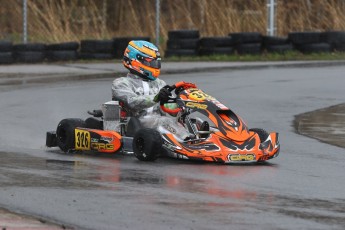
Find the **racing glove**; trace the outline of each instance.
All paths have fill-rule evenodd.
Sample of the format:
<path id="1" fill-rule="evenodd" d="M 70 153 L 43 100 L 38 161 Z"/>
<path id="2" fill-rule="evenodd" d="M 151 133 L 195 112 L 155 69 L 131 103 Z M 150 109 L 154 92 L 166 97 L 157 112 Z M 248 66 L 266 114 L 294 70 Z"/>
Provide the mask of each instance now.
<path id="1" fill-rule="evenodd" d="M 172 94 L 171 93 L 168 89 L 171 87 L 169 86 L 164 86 L 164 87 L 160 89 L 159 93 L 155 96 L 154 101 L 157 102 L 161 102 L 163 103 L 168 102 L 169 98 Z"/>

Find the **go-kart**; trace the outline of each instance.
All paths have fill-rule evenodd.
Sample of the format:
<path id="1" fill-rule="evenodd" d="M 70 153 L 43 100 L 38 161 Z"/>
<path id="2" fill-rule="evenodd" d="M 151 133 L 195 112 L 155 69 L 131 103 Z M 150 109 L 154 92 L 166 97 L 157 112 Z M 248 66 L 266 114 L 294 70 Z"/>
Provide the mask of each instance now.
<path id="1" fill-rule="evenodd" d="M 208 95 L 191 83 L 179 82 L 166 88 L 173 94 L 168 101 L 160 102 L 161 110 L 174 116 L 191 134 L 188 138 L 181 140 L 173 131 L 162 126 L 155 129 L 141 127 L 140 121 L 134 117 L 125 116 L 126 109 L 124 104 L 113 101 L 104 104 L 102 110 L 95 110 L 89 113 L 95 116 L 85 120 L 77 119 L 65 119 L 60 122 L 55 132 L 47 132 L 46 146 L 50 147 L 59 146 L 64 152 L 93 150 L 98 152 L 115 153 L 120 152 L 133 153 L 141 161 L 153 161 L 162 156 L 166 156 L 180 159 L 222 163 L 242 163 L 263 162 L 278 156 L 280 148 L 277 132 L 268 133 L 264 130 L 257 128 L 249 129 L 240 117 L 213 97 Z M 172 109 L 166 108 L 165 103 L 176 103 L 178 108 Z M 120 127 L 115 127 L 116 123 Z"/>

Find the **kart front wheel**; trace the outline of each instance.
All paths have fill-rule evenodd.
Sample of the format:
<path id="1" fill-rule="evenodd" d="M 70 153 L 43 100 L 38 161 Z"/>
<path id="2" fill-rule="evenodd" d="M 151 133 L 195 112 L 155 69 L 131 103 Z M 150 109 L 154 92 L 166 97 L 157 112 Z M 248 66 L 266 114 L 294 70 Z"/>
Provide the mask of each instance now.
<path id="1" fill-rule="evenodd" d="M 67 152 L 74 149 L 75 147 L 75 128 L 80 127 L 86 127 L 85 123 L 82 119 L 70 118 L 69 119 L 65 119 L 61 120 L 57 127 L 56 134 L 56 139 L 57 145 L 62 151 Z"/>
<path id="2" fill-rule="evenodd" d="M 157 159 L 159 155 L 162 148 L 162 140 L 161 136 L 159 132 L 153 129 L 148 128 L 144 128 L 137 131 L 134 136 L 133 143 L 133 148 L 134 154 L 139 160 L 144 161 L 153 161 Z"/>

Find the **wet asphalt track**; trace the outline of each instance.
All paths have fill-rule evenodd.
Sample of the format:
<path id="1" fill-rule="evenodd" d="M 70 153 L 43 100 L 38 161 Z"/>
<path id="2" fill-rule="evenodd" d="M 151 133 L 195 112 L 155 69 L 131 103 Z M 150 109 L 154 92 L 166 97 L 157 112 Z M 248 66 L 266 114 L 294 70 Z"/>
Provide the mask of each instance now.
<path id="1" fill-rule="evenodd" d="M 280 132 L 281 155 L 267 164 L 231 166 L 227 165 L 199 164 L 166 159 L 160 159 L 153 163 L 140 162 L 131 156 L 66 155 L 57 150 L 48 150 L 44 147 L 46 130 L 54 130 L 59 120 L 68 117 L 87 117 L 86 110 L 96 108 L 110 97 L 111 79 L 73 83 L 58 83 L 47 85 L 36 85 L 0 92 L 2 110 L 0 120 L 1 133 L 0 140 L 0 206 L 16 211 L 30 214 L 80 229 L 345 229 L 345 199 L 344 168 L 345 152 L 343 148 L 333 146 L 296 134 L 293 127 L 294 115 L 345 102 L 345 67 L 318 68 L 273 68 L 257 70 L 220 72 L 162 76 L 169 84 L 182 80 L 194 82 L 208 93 L 230 107 L 244 119 L 249 127 L 259 127 Z"/>

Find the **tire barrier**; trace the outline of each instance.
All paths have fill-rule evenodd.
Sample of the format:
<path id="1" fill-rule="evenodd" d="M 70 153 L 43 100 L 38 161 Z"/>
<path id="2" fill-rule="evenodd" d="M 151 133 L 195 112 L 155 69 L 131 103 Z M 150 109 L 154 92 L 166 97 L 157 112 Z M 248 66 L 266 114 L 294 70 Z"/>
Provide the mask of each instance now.
<path id="1" fill-rule="evenodd" d="M 72 61 L 82 59 L 93 60 L 101 60 L 118 58 L 122 60 L 124 51 L 128 44 L 132 40 L 141 40 L 150 41 L 150 37 L 118 37 L 108 40 L 83 40 L 80 42 L 69 42 L 49 44 L 36 43 L 20 44 L 13 45 L 12 42 L 6 41 L 0 41 L 0 64 L 25 63 L 38 63 L 46 61 L 50 62 L 65 61 Z"/>
<path id="2" fill-rule="evenodd" d="M 217 36 L 213 37 L 200 37 L 199 30 L 175 30 L 168 32 L 167 48 L 165 51 L 165 57 L 179 56 L 232 55 L 236 53 L 240 55 L 247 54 L 257 55 L 264 52 L 269 53 L 278 53 L 283 54 L 289 51 L 298 51 L 302 53 L 341 52 L 345 52 L 345 31 L 309 32 L 295 32 L 289 33 L 287 37 L 263 36 L 258 32 L 231 33 L 227 36 L 221 37 Z M 61 61 L 72 61 L 82 59 L 90 60 L 118 59 L 122 59 L 124 51 L 128 44 L 132 40 L 143 40 L 150 41 L 150 37 L 117 37 L 109 40 L 83 40 L 80 42 L 69 42 L 50 44 L 37 43 L 21 44 L 14 44 L 9 41 L 0 41 L 0 64 L 25 63 L 38 63 L 46 61 L 50 62 Z"/>
<path id="3" fill-rule="evenodd" d="M 5 41 L 0 41 L 0 64 L 12 64 L 14 61 L 12 50 L 13 50 L 13 46 L 11 42 Z"/>
<path id="4" fill-rule="evenodd" d="M 198 30 L 174 30 L 168 32 L 167 50 L 165 52 L 165 57 L 178 56 L 197 56 L 198 54 L 199 43 L 200 35 Z"/>
<path id="5" fill-rule="evenodd" d="M 261 50 L 262 36 L 260 33 L 256 32 L 245 32 L 243 33 L 230 33 L 229 35 L 233 40 L 235 44 L 235 48 L 237 53 L 241 55 L 245 55 L 248 54 L 253 55 L 257 55 L 261 53 Z"/>
<path id="6" fill-rule="evenodd" d="M 289 33 L 287 37 L 267 36 L 263 36 L 257 32 L 231 33 L 226 37 L 202 37 L 199 39 L 198 54 L 202 56 L 205 55 L 230 55 L 236 53 L 240 55 L 244 55 L 248 54 L 253 55 L 258 55 L 264 52 L 269 53 L 276 53 L 283 54 L 290 51 L 298 51 L 305 54 L 314 53 L 345 52 L 345 31 L 330 31 L 328 32 L 295 32 Z M 199 35 L 198 31 L 191 30 L 168 31 L 169 38 L 165 57 L 176 56 L 192 56 L 196 55 L 194 47 L 197 42 L 195 39 Z M 190 38 L 195 36 L 193 42 L 193 49 L 189 49 L 191 42 Z"/>
<path id="7" fill-rule="evenodd" d="M 331 52 L 332 50 L 331 44 L 322 41 L 322 33 L 320 32 L 293 32 L 288 35 L 289 39 L 297 50 L 301 51 L 300 52 L 308 54 L 309 53 L 314 53 Z"/>
<path id="8" fill-rule="evenodd" d="M 37 63 L 42 62 L 46 59 L 45 58 L 46 45 L 42 43 L 31 43 L 27 44 L 18 44 L 13 46 L 13 55 L 15 62 L 24 63 Z"/>
<path id="9" fill-rule="evenodd" d="M 291 51 L 294 49 L 292 44 L 288 38 L 286 37 L 268 36 L 263 36 L 262 39 L 262 47 L 264 51 L 265 49 L 267 53 L 276 53 L 283 54 L 287 52 Z"/>
<path id="10" fill-rule="evenodd" d="M 230 55 L 234 53 L 234 40 L 230 37 L 205 37 L 200 39 L 199 52 L 200 55 Z"/>
<path id="11" fill-rule="evenodd" d="M 114 41 L 112 40 L 82 40 L 80 44 L 80 53 L 79 58 L 82 59 L 113 59 L 114 57 Z"/>
<path id="12" fill-rule="evenodd" d="M 14 60 L 12 52 L 0 52 L 0 64 L 10 64 L 14 63 Z"/>
<path id="13" fill-rule="evenodd" d="M 343 31 L 332 31 L 328 32 L 324 32 L 321 36 L 321 41 L 326 43 L 330 44 L 333 51 L 345 52 L 345 32 Z"/>
<path id="14" fill-rule="evenodd" d="M 79 43 L 77 42 L 64 42 L 66 43 L 62 43 L 50 44 L 46 46 L 46 56 L 47 60 L 51 62 L 58 61 L 71 61 L 76 60 L 78 59 L 78 55 Z"/>

